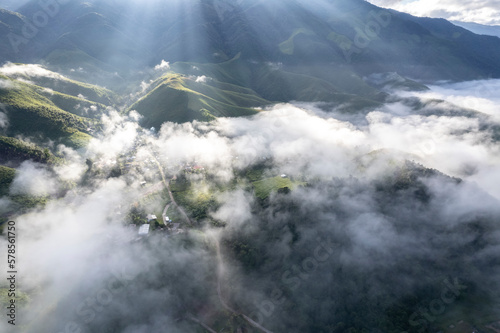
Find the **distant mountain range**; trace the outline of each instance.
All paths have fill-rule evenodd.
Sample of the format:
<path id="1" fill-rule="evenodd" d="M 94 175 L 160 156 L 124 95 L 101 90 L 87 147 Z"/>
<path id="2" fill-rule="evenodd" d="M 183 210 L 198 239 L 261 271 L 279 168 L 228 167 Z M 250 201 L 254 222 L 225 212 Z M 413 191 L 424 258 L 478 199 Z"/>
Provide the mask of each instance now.
<path id="1" fill-rule="evenodd" d="M 120 109 L 137 111 L 144 115 L 143 125 L 159 127 L 165 121 L 183 122 L 195 119 L 206 120 L 221 116 L 242 116 L 254 114 L 264 105 L 292 101 L 323 102 L 351 111 L 377 106 L 385 100 L 388 89 L 427 89 L 421 82 L 440 80 L 465 80 L 500 77 L 500 38 L 478 35 L 442 19 L 419 18 L 406 14 L 380 8 L 362 0 L 336 0 L 311 2 L 303 0 L 282 0 L 272 1 L 250 0 L 228 1 L 224 0 L 118 1 L 111 0 L 39 1 L 24 2 L 15 12 L 0 8 L 0 62 L 27 63 L 40 63 L 49 69 L 81 83 L 105 86 L 122 97 Z M 19 106 L 9 104 L 6 93 L 0 90 L 0 97 L 7 109 Z M 59 96 L 58 101 L 78 98 L 78 94 L 62 92 L 68 96 Z M 117 105 L 109 100 L 103 101 L 91 100 L 107 106 Z M 42 88 L 54 89 L 44 81 L 35 83 Z M 36 89 L 22 82 L 18 89 Z M 11 1 L 2 1 L 8 9 L 16 5 Z M 11 80 L 19 80 L 15 76 L 4 74 Z"/>
<path id="2" fill-rule="evenodd" d="M 464 28 L 472 32 L 480 35 L 484 35 L 500 37 L 500 26 L 496 25 L 495 26 L 478 24 L 479 23 L 469 22 L 451 21 L 452 23 L 456 25 Z"/>
<path id="3" fill-rule="evenodd" d="M 271 1 L 247 0 L 232 2 L 221 0 L 150 1 L 146 3 L 131 1 L 92 0 L 88 1 L 28 2 L 14 13 L 4 10 L 0 13 L 0 36 L 3 47 L 0 56 L 0 61 L 25 62 L 44 62 L 61 68 L 82 67 L 98 70 L 123 72 L 157 64 L 163 59 L 170 62 L 184 61 L 218 63 L 230 60 L 240 53 L 243 60 L 258 62 L 279 62 L 287 66 L 321 65 L 327 67 L 344 66 L 359 75 L 366 75 L 376 72 L 397 72 L 402 75 L 425 80 L 446 79 L 460 80 L 500 76 L 500 60 L 496 55 L 500 49 L 500 39 L 476 35 L 445 20 L 422 18 L 382 9 L 361 0 L 338 0 L 312 3 L 304 0 Z M 44 9 L 42 3 L 55 4 Z"/>

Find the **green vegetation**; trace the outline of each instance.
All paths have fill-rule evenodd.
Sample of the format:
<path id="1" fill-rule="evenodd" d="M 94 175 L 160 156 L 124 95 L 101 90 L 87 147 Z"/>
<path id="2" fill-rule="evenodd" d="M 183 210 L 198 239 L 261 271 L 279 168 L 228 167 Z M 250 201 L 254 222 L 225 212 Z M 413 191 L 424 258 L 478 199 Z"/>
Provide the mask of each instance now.
<path id="1" fill-rule="evenodd" d="M 0 136 L 0 152 L 1 160 L 8 161 L 15 161 L 32 160 L 36 162 L 47 163 L 56 163 L 62 160 L 53 155 L 48 148 L 44 149 L 32 143 L 29 143 L 15 138 L 9 137 Z"/>
<path id="2" fill-rule="evenodd" d="M 8 194 L 10 185 L 14 179 L 16 171 L 15 169 L 10 168 L 3 166 L 0 165 L 0 197 Z"/>
<path id="3" fill-rule="evenodd" d="M 170 199 L 169 195 L 166 189 L 161 189 L 156 192 L 149 194 L 140 198 L 133 206 L 129 213 L 129 217 L 132 222 L 136 224 L 141 224 L 146 222 L 146 216 L 149 214 L 153 214 L 157 216 L 161 220 L 161 214 L 163 210 L 165 205 Z"/>
<path id="4" fill-rule="evenodd" d="M 32 135 L 41 134 L 46 138 L 54 140 L 62 139 L 64 143 L 68 144 L 74 147 L 81 147 L 91 138 L 86 132 L 88 127 L 97 124 L 92 120 L 74 115 L 59 108 L 51 101 L 37 92 L 38 87 L 18 81 L 13 81 L 16 87 L 9 89 L 0 89 L 0 102 L 7 108 L 9 119 L 8 135 L 12 136 L 17 134 Z"/>
<path id="5" fill-rule="evenodd" d="M 49 91 L 44 88 L 37 92 L 46 97 L 53 102 L 56 106 L 60 108 L 78 116 L 90 118 L 100 118 L 102 114 L 102 110 L 106 109 L 106 105 L 100 103 L 96 103 L 88 100 L 77 97 L 72 96 L 54 91 Z"/>
<path id="6" fill-rule="evenodd" d="M 50 76 L 30 76 L 23 74 L 13 74 L 10 79 L 23 79 L 34 83 L 34 85 L 55 91 L 65 95 L 74 96 L 72 97 L 84 96 L 86 100 L 110 106 L 115 104 L 118 100 L 118 96 L 110 90 L 97 86 L 69 79 L 57 73 L 48 71 Z"/>
<path id="7" fill-rule="evenodd" d="M 85 71 L 92 73 L 99 73 L 103 71 L 114 72 L 114 68 L 97 59 L 93 57 L 81 50 L 76 48 L 69 49 L 65 48 L 63 49 L 56 49 L 51 51 L 44 59 L 52 66 L 56 66 L 60 68 L 68 69 L 73 68 L 85 68 Z M 82 78 L 85 78 L 85 73 L 83 73 Z M 73 75 L 78 75 L 78 73 L 73 73 Z"/>
<path id="8" fill-rule="evenodd" d="M 16 302 L 16 306 L 21 307 L 22 307 L 28 304 L 30 300 L 29 295 L 18 289 L 16 291 L 16 297 L 14 298 Z M 0 288 L 0 305 L 4 308 L 8 305 L 10 304 L 11 297 L 9 297 L 9 288 Z"/>
<path id="9" fill-rule="evenodd" d="M 130 1 L 71 1 L 59 9 L 65 13 L 50 19 L 50 28 L 41 30 L 18 55 L 8 47 L 0 48 L 0 60 L 46 62 L 60 71 L 89 82 L 113 82 L 123 98 L 108 89 L 68 79 L 53 72 L 47 76 L 13 75 L 9 78 L 1 75 L 0 104 L 10 123 L 0 137 L 0 162 L 10 166 L 25 160 L 53 164 L 61 161 L 45 147 L 46 141 L 78 148 L 86 146 L 94 129 L 99 130 L 98 118 L 106 107 L 141 113 L 143 126 L 159 128 L 165 122 L 209 121 L 220 117 L 255 116 L 262 106 L 284 101 L 321 102 L 325 110 L 361 112 L 385 102 L 387 88 L 422 90 L 426 87 L 397 74 L 369 82 L 372 73 L 397 73 L 415 78 L 458 80 L 500 76 L 499 39 L 472 35 L 442 20 L 418 18 L 392 11 L 389 26 L 369 2 L 360 0 L 302 1 L 241 1 L 231 3 L 231 17 L 223 20 L 214 0 L 154 8 L 153 1 L 147 10 L 124 10 Z M 472 325 L 463 325 L 463 332 L 496 320 L 498 260 L 493 250 L 498 248 L 496 213 L 490 213 L 485 204 L 455 208 L 449 193 L 459 189 L 460 181 L 415 164 L 386 159 L 387 176 L 303 181 L 279 175 L 271 161 L 236 172 L 233 183 L 221 185 L 210 180 L 210 172 L 183 173 L 170 185 L 176 200 L 193 219 L 220 227 L 222 253 L 227 270 L 221 285 L 228 305 L 245 315 L 265 310 L 265 326 L 274 332 L 366 333 L 371 332 L 458 332 L 448 328 L 460 318 Z M 191 312 L 207 320 L 219 332 L 252 332 L 244 317 L 223 310 L 217 295 L 218 265 L 212 240 L 198 241 L 202 228 L 176 237 L 159 237 L 150 243 L 145 237 L 141 250 L 155 260 L 141 260 L 142 273 L 122 292 L 113 293 L 113 304 L 130 304 L 133 324 L 112 307 L 81 329 L 116 332 L 141 326 L 141 318 L 178 318 L 185 331 L 195 331 L 183 322 Z M 245 203 L 252 220 L 242 228 L 228 227 L 210 217 L 220 207 L 219 194 L 231 191 L 236 184 L 256 198 Z M 171 198 L 159 182 L 123 212 L 132 223 L 143 224 L 150 212 L 159 218 L 152 228 L 162 226 L 161 213 Z M 150 180 L 143 162 L 131 163 L 123 155 L 113 167 L 92 167 L 92 160 L 82 182 L 85 192 L 102 179 L 121 177 L 128 182 L 137 172 L 126 174 L 131 166 Z M 434 306 L 439 298 L 451 296 L 441 284 L 457 275 L 468 288 L 456 296 L 443 314 L 414 327 L 409 320 L 412 314 Z M 12 32 L 20 35 L 26 20 L 39 10 L 39 1 L 30 1 L 19 10 L 25 15 L 0 10 L 0 46 L 11 44 L 5 36 Z M 18 196 L 6 197 L 7 207 L 0 217 L 0 223 L 11 214 L 21 214 L 32 208 L 45 206 L 51 197 Z M 429 113 L 459 114 L 449 106 L 434 112 L 435 101 L 422 102 L 414 100 L 398 101 L 409 105 L 414 115 Z M 0 165 L 0 195 L 7 195 L 17 170 Z M 359 159 L 359 171 L 383 156 L 378 150 Z M 170 73 L 163 75 L 153 67 L 163 58 L 172 63 Z M 460 203 L 481 201 L 482 196 L 473 190 L 460 197 Z M 177 223 L 185 219 L 173 203 L 165 213 Z M 62 307 L 84 294 L 85 285 L 60 302 Z M 124 102 L 136 97 L 140 81 L 152 83 L 140 99 Z M 354 43 L 357 34 L 373 29 L 364 46 Z M 282 301 L 272 303 L 276 289 L 283 295 Z M 5 289 L 0 289 L 0 303 L 6 305 Z M 432 180 L 432 186 L 447 185 L 441 192 L 428 187 Z M 27 136 L 39 145 L 13 138 Z M 19 303 L 28 302 L 28 296 L 21 293 Z M 490 128 L 500 138 L 500 129 L 489 124 Z"/>
<path id="10" fill-rule="evenodd" d="M 76 130 L 68 130 L 71 134 L 67 137 L 62 139 L 62 143 L 74 148 L 81 148 L 85 147 L 92 138 L 92 136 L 88 134 L 80 132 Z"/>
<path id="11" fill-rule="evenodd" d="M 257 106 L 268 105 L 274 102 L 304 101 L 309 102 L 330 102 L 337 106 L 341 105 L 348 106 L 350 110 L 358 111 L 368 107 L 377 107 L 384 96 L 375 88 L 370 86 L 360 77 L 351 71 L 343 67 L 331 64 L 298 64 L 286 67 L 279 63 L 264 63 L 248 62 L 238 55 L 231 60 L 217 64 L 176 63 L 172 66 L 172 70 L 192 76 L 204 75 L 210 79 L 204 84 L 195 86 L 197 91 L 205 93 L 214 98 L 213 89 L 211 95 L 208 87 L 214 87 L 220 92 L 215 99 L 221 101 L 221 94 L 226 102 L 235 103 L 239 106 Z M 186 80 L 186 84 L 193 88 L 189 83 L 193 80 Z M 235 91 L 240 95 L 234 95 Z M 229 89 L 225 88 L 229 85 Z"/>
<path id="12" fill-rule="evenodd" d="M 258 112 L 250 107 L 265 104 L 265 101 L 254 95 L 242 93 L 241 90 L 229 84 L 220 84 L 227 91 L 212 85 L 198 82 L 179 74 L 169 74 L 157 80 L 154 84 L 155 88 L 137 102 L 131 106 L 129 110 L 135 110 L 145 116 L 142 124 L 146 127 L 160 127 L 162 123 L 169 121 L 181 123 L 196 120 L 208 121 L 218 117 L 231 117 L 251 115 Z"/>
<path id="13" fill-rule="evenodd" d="M 46 196 L 41 196 L 19 195 L 13 195 L 15 196 L 10 196 L 10 198 L 14 203 L 14 204 L 18 206 L 19 210 L 18 212 L 24 212 L 27 210 L 35 208 L 42 208 L 49 202 L 50 198 Z"/>
<path id="14" fill-rule="evenodd" d="M 215 196 L 218 190 L 212 189 L 212 185 L 205 181 L 190 182 L 182 177 L 170 186 L 175 198 L 177 203 L 186 209 L 187 213 L 192 216 L 195 220 L 200 221 L 210 218 L 209 213 L 216 210 L 219 204 Z"/>
<path id="15" fill-rule="evenodd" d="M 44 196 L 41 197 L 25 195 L 9 195 L 9 189 L 16 175 L 16 169 L 11 168 L 0 165 L 0 198 L 5 197 L 9 202 L 8 206 L 5 206 L 0 214 L 0 224 L 1 224 L 7 221 L 9 216 L 13 214 L 20 214 L 30 209 L 44 206 L 49 200 L 49 198 Z M 0 227 L 0 235 L 3 229 Z"/>
<path id="16" fill-rule="evenodd" d="M 305 182 L 293 181 L 290 178 L 286 177 L 277 176 L 277 177 L 263 179 L 252 183 L 254 187 L 255 191 L 255 195 L 260 199 L 265 199 L 269 197 L 273 192 L 277 192 L 281 190 L 285 193 L 288 191 L 294 190 L 296 187 L 305 185 Z"/>

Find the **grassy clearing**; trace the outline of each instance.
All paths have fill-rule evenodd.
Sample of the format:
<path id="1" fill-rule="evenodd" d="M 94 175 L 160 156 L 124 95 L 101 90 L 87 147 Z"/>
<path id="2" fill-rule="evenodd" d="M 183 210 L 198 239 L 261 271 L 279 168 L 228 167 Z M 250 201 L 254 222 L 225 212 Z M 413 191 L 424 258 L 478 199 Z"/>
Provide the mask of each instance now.
<path id="1" fill-rule="evenodd" d="M 254 187 L 255 193 L 256 196 L 261 199 L 265 199 L 271 195 L 271 193 L 276 192 L 282 189 L 288 188 L 289 190 L 293 190 L 299 186 L 307 184 L 303 182 L 293 181 L 289 178 L 283 178 L 280 176 L 276 177 L 263 179 L 252 183 Z"/>
<path id="2" fill-rule="evenodd" d="M 188 215 L 198 221 L 201 221 L 205 219 L 210 219 L 210 212 L 214 211 L 220 206 L 216 198 L 217 193 L 223 192 L 227 189 L 221 188 L 215 188 L 214 185 L 205 180 L 201 180 L 194 182 L 189 181 L 183 177 L 179 177 L 176 181 L 171 183 L 171 189 L 177 203 L 185 209 Z M 172 206 L 169 211 L 174 208 Z"/>

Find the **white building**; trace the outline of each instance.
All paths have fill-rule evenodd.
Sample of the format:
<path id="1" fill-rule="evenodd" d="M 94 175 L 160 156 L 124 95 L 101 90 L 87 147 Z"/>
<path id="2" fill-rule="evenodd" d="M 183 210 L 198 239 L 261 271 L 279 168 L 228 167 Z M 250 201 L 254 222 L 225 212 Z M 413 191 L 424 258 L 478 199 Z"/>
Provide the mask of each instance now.
<path id="1" fill-rule="evenodd" d="M 150 226 L 149 224 L 143 224 L 145 225 L 141 225 L 139 229 L 138 233 L 140 236 L 144 236 L 149 234 Z"/>

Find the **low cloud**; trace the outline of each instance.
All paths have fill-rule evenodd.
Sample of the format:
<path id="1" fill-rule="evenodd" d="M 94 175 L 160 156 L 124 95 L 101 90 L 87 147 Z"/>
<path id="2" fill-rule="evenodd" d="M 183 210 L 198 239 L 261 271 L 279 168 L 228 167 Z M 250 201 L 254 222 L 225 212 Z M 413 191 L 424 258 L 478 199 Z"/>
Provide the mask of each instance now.
<path id="1" fill-rule="evenodd" d="M 4 105 L 0 103 L 0 129 L 4 129 L 8 127 L 9 123 L 8 117 L 6 113 L 6 110 Z"/>
<path id="2" fill-rule="evenodd" d="M 58 189 L 57 184 L 49 171 L 48 171 L 41 165 L 29 161 L 27 162 L 23 162 L 17 170 L 16 176 L 10 187 L 10 194 L 15 195 L 24 195 L 45 196 L 57 193 Z"/>
<path id="3" fill-rule="evenodd" d="M 45 207 L 15 217 L 21 231 L 22 286 L 33 298 L 22 318 L 28 322 L 27 332 L 60 331 L 73 327 L 88 331 L 111 329 L 123 332 L 194 331 L 200 326 L 190 316 L 217 326 L 225 312 L 218 294 L 237 311 L 251 316 L 273 331 L 308 330 L 306 318 L 313 318 L 318 327 L 333 327 L 341 321 L 348 327 L 359 328 L 349 308 L 370 311 L 377 320 L 366 319 L 366 325 L 381 325 L 394 305 L 401 305 L 408 298 L 431 302 L 436 280 L 452 275 L 498 293 L 498 226 L 500 189 L 500 146 L 495 134 L 495 113 L 488 103 L 497 104 L 496 95 L 476 94 L 477 83 L 431 87 L 431 92 L 398 96 L 382 107 L 355 116 L 340 114 L 335 110 L 323 110 L 314 104 L 279 104 L 248 118 L 220 118 L 211 122 L 165 123 L 156 134 L 138 127 L 139 114 L 125 116 L 111 110 L 102 118 L 103 130 L 82 152 L 60 147 L 58 153 L 67 159 L 65 165 L 47 166 L 26 162 L 21 165 L 10 193 L 55 196 Z M 128 213 L 144 201 L 152 200 L 151 186 L 163 190 L 161 170 L 170 177 L 180 176 L 175 191 L 181 191 L 183 170 L 196 166 L 205 171 L 185 176 L 200 187 L 201 196 L 213 192 L 216 205 L 209 217 L 226 225 L 225 229 L 204 225 L 183 235 L 169 236 L 157 231 L 148 238 L 139 238 Z M 266 200 L 255 198 L 255 186 L 249 178 L 259 173 L 260 178 L 302 183 L 290 191 L 272 192 Z M 219 264 L 213 235 L 220 240 L 224 272 L 222 284 L 218 278 Z M 455 106 L 462 101 L 478 101 L 477 113 Z M 159 202 L 159 213 L 170 200 L 165 191 Z M 405 318 L 394 327 L 407 330 L 409 318 Z M 112 168 L 125 170 L 109 177 Z M 461 177 L 461 182 L 446 175 Z M 436 96 L 449 102 L 435 101 Z M 141 185 L 145 178 L 151 185 Z"/>
<path id="4" fill-rule="evenodd" d="M 40 65 L 34 64 L 18 64 L 8 63 L 1 67 L 0 68 L 0 74 L 10 77 L 26 76 L 29 77 L 47 77 L 49 78 L 65 80 L 65 77 L 57 73 L 48 70 L 44 68 Z"/>
<path id="5" fill-rule="evenodd" d="M 198 83 L 205 83 L 210 80 L 212 79 L 208 77 L 207 77 L 203 75 L 204 76 L 200 76 L 196 77 L 195 82 Z"/>
<path id="6" fill-rule="evenodd" d="M 166 60 L 162 60 L 161 63 L 155 66 L 155 70 L 158 71 L 164 71 L 170 69 L 170 63 L 165 61 Z"/>
<path id="7" fill-rule="evenodd" d="M 14 83 L 10 80 L 0 79 L 0 89 L 11 89 L 15 87 Z"/>
<path id="8" fill-rule="evenodd" d="M 103 132 L 103 136 L 97 139 L 92 139 L 89 145 L 87 154 L 91 157 L 100 156 L 108 160 L 116 160 L 118 155 L 127 151 L 133 146 L 138 134 L 138 124 L 120 116 L 117 111 L 112 111 L 107 115 L 103 116 L 102 121 L 104 127 Z"/>
<path id="9" fill-rule="evenodd" d="M 408 94 L 428 99 L 434 98 L 437 99 L 444 99 L 449 102 L 464 108 L 473 109 L 491 116 L 493 120 L 500 122 L 500 112 L 498 109 L 498 104 L 500 104 L 500 97 L 497 92 L 500 88 L 500 80 L 497 79 L 485 80 L 470 81 L 458 83 L 446 83 L 439 85 L 430 86 L 431 91 L 415 94 Z"/>

